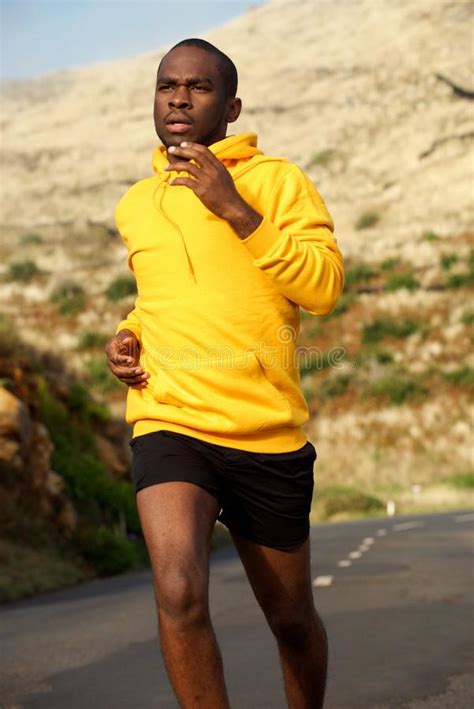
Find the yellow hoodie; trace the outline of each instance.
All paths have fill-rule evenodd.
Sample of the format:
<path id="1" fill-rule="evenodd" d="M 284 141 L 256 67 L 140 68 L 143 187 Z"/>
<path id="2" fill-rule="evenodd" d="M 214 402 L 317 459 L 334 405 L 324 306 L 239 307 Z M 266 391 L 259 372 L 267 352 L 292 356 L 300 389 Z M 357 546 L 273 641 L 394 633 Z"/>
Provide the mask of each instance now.
<path id="1" fill-rule="evenodd" d="M 133 185 L 118 202 L 115 212 L 116 226 L 128 250 L 128 265 L 136 279 L 138 293 L 133 310 L 119 324 L 115 333 L 128 327 L 141 341 L 140 365 L 150 374 L 146 388 L 128 388 L 125 420 L 133 425 L 133 437 L 163 429 L 188 435 L 216 444 L 254 452 L 276 453 L 297 450 L 308 440 L 301 426 L 309 419 L 309 410 L 301 389 L 296 344 L 300 326 L 299 306 L 317 316 L 331 312 L 344 286 L 343 260 L 333 235 L 334 226 L 323 200 L 304 172 L 285 158 L 264 155 L 257 145 L 256 133 L 245 133 L 226 137 L 208 147 L 231 173 L 239 194 L 264 218 L 255 231 L 241 240 L 226 221 L 211 213 L 189 187 L 168 185 L 179 173 L 162 169 L 168 162 L 163 144 L 154 150 L 152 163 L 155 175 Z"/>

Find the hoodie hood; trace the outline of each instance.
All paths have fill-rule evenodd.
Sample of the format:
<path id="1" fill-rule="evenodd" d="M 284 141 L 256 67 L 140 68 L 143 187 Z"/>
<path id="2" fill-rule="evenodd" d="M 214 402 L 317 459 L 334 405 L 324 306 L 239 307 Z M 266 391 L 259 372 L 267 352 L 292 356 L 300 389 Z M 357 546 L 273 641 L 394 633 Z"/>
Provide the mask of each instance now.
<path id="1" fill-rule="evenodd" d="M 240 161 L 249 159 L 255 155 L 263 155 L 263 153 L 257 146 L 257 134 L 253 132 L 248 132 L 229 136 L 208 146 L 208 149 L 227 167 L 232 167 Z M 155 173 L 165 178 L 173 172 L 177 172 L 176 170 L 164 171 L 164 167 L 169 163 L 166 153 L 166 148 L 162 143 L 153 151 L 152 162 L 152 166 Z"/>

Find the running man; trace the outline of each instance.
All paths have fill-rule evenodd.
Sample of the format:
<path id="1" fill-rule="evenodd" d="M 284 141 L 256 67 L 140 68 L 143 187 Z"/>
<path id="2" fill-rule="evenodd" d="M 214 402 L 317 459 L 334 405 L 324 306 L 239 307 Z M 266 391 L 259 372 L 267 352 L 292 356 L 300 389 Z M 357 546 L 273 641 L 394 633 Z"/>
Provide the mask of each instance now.
<path id="1" fill-rule="evenodd" d="M 137 507 L 152 566 L 160 643 L 166 669 L 181 707 L 229 708 L 221 654 L 210 619 L 208 600 L 210 538 L 217 519 L 228 527 L 257 600 L 277 642 L 288 703 L 294 709 L 323 707 L 327 673 L 328 646 L 326 630 L 314 606 L 310 570 L 309 515 L 314 485 L 313 468 L 317 453 L 302 428 L 310 413 L 301 389 L 295 342 L 300 329 L 300 307 L 315 315 L 327 315 L 335 306 L 344 284 L 343 260 L 335 239 L 333 222 L 322 199 L 304 171 L 284 157 L 264 155 L 253 132 L 227 135 L 227 125 L 238 119 L 242 105 L 237 93 L 237 71 L 231 59 L 208 41 L 189 38 L 175 45 L 159 63 L 154 102 L 154 126 L 161 143 L 153 152 L 153 175 L 134 184 L 119 201 L 115 213 L 117 228 L 128 250 L 128 264 L 136 279 L 138 294 L 135 305 L 105 346 L 110 370 L 127 386 L 126 422 L 133 424 L 132 471 Z"/>

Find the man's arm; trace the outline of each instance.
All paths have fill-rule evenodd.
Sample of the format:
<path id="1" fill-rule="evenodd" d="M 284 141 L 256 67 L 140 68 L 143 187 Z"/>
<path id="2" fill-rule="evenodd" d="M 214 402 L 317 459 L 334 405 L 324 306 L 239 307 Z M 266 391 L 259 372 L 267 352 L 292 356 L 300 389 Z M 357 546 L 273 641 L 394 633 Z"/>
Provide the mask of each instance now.
<path id="1" fill-rule="evenodd" d="M 210 211 L 229 222 L 253 256 L 255 265 L 262 269 L 275 283 L 279 290 L 288 298 L 312 314 L 325 315 L 332 311 L 344 286 L 343 259 L 333 234 L 334 224 L 321 197 L 309 179 L 297 165 L 290 164 L 274 187 L 263 216 L 251 207 L 239 194 L 228 170 L 206 146 L 185 141 L 178 146 L 168 148 L 177 158 L 196 159 L 197 163 L 178 161 L 164 168 L 188 172 L 191 177 L 178 177 L 170 181 L 170 185 L 183 185 L 190 188 Z"/>
<path id="2" fill-rule="evenodd" d="M 122 330 L 127 329 L 134 333 L 138 340 L 141 341 L 141 326 L 140 321 L 135 308 L 118 324 L 114 334 L 118 334 Z"/>
<path id="3" fill-rule="evenodd" d="M 272 279 L 283 294 L 312 314 L 323 315 L 331 313 L 344 287 L 344 275 L 343 258 L 333 234 L 334 224 L 320 195 L 309 179 L 298 166 L 292 164 L 275 186 L 265 215 L 261 217 L 248 204 L 249 210 L 243 207 L 241 212 L 229 222 L 253 256 L 254 263 Z M 246 235 L 252 224 L 256 225 L 253 231 Z"/>

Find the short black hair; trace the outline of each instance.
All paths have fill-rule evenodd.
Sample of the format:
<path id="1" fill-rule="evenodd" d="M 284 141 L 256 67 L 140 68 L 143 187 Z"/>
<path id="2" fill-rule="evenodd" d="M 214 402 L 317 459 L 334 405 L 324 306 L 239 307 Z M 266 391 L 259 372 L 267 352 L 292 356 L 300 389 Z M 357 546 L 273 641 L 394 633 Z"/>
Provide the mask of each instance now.
<path id="1" fill-rule="evenodd" d="M 236 67 L 232 60 L 224 53 L 215 46 L 205 40 L 198 38 L 189 38 L 181 41 L 174 45 L 162 58 L 158 67 L 158 72 L 164 58 L 173 50 L 182 46 L 191 46 L 198 47 L 212 54 L 217 57 L 220 70 L 223 76 L 223 81 L 226 91 L 227 98 L 236 96 L 238 83 L 238 76 Z"/>

